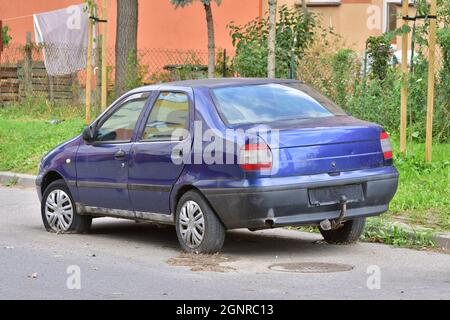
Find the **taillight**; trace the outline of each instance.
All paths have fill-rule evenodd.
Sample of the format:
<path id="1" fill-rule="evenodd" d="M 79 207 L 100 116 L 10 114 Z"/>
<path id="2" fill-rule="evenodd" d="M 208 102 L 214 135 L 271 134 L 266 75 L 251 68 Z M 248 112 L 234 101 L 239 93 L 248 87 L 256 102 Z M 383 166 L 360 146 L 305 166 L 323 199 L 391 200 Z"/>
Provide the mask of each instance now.
<path id="1" fill-rule="evenodd" d="M 248 143 L 242 147 L 240 151 L 240 167 L 245 171 L 257 171 L 272 170 L 272 153 L 270 149 L 267 144 L 263 143 L 253 144 Z"/>
<path id="2" fill-rule="evenodd" d="M 384 160 L 392 160 L 393 156 L 392 146 L 390 141 L 388 133 L 383 131 L 380 135 L 381 146 L 384 158 Z"/>

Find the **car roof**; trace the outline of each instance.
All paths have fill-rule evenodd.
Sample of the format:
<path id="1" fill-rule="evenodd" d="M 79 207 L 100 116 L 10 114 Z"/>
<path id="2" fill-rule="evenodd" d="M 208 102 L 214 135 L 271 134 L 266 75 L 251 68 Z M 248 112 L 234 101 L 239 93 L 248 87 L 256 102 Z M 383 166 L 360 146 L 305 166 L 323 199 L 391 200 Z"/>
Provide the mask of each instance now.
<path id="1" fill-rule="evenodd" d="M 280 83 L 286 83 L 299 82 L 295 80 L 268 79 L 266 78 L 213 78 L 211 79 L 188 80 L 182 81 L 178 81 L 170 83 L 164 84 L 171 86 L 179 86 L 195 88 L 196 87 L 206 87 L 210 88 L 226 86 L 252 85 L 255 84 Z"/>
<path id="2" fill-rule="evenodd" d="M 159 90 L 167 88 L 200 88 L 198 87 L 212 88 L 232 86 L 255 85 L 261 84 L 276 83 L 300 83 L 296 80 L 280 79 L 254 78 L 213 78 L 211 79 L 188 80 L 163 83 L 161 84 L 142 87 L 132 90 L 135 91 L 142 91 Z"/>

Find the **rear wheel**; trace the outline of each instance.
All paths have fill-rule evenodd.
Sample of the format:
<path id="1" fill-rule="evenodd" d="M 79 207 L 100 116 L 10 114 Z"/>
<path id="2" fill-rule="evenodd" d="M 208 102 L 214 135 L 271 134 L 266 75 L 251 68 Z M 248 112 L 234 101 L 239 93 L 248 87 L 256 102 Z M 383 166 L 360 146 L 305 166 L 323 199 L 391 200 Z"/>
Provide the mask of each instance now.
<path id="1" fill-rule="evenodd" d="M 48 232 L 63 233 L 85 233 L 89 231 L 92 223 L 92 217 L 79 215 L 76 210 L 75 203 L 67 186 L 63 180 L 56 180 L 49 185 L 44 192 L 41 205 L 41 213 L 43 222 L 45 227 Z"/>
<path id="2" fill-rule="evenodd" d="M 322 230 L 319 226 L 319 229 L 326 242 L 332 244 L 349 244 L 358 241 L 364 230 L 365 222 L 365 218 L 360 218 L 358 219 L 350 220 L 343 223 L 343 226 L 337 229 L 333 230 L 327 230 L 329 231 Z"/>
<path id="3" fill-rule="evenodd" d="M 225 237 L 225 228 L 205 199 L 199 193 L 190 191 L 183 195 L 178 203 L 176 217 L 176 230 L 178 239 L 183 250 L 187 252 L 204 253 L 215 253 L 221 250 Z"/>

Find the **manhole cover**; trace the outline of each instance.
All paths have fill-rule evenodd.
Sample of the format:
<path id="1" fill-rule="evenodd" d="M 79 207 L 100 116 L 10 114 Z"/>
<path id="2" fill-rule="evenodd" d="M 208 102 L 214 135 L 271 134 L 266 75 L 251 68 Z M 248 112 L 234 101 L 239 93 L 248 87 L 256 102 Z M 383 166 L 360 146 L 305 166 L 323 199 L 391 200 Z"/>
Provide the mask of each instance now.
<path id="1" fill-rule="evenodd" d="M 327 273 L 340 272 L 351 271 L 353 268 L 353 266 L 345 264 L 325 263 L 319 263 L 310 262 L 306 263 L 284 263 L 276 264 L 269 266 L 269 269 L 276 271 L 286 272 L 303 273 Z"/>

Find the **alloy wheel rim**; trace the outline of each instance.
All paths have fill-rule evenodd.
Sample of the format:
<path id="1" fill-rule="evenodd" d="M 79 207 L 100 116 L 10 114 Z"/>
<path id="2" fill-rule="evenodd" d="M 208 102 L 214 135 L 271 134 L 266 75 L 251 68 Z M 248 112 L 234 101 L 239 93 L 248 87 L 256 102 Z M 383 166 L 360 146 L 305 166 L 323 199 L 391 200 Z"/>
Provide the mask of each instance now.
<path id="1" fill-rule="evenodd" d="M 47 197 L 45 207 L 45 212 L 47 221 L 49 225 L 54 231 L 59 232 L 63 232 L 68 231 L 72 224 L 74 215 L 72 202 L 66 192 L 58 189 L 51 192 Z"/>
<path id="2" fill-rule="evenodd" d="M 204 237 L 205 229 L 205 224 L 204 215 L 200 207 L 196 202 L 192 201 L 187 201 L 183 206 L 180 212 L 179 225 L 181 236 L 184 242 L 187 246 L 191 248 L 195 248 L 199 246 L 202 242 Z"/>

